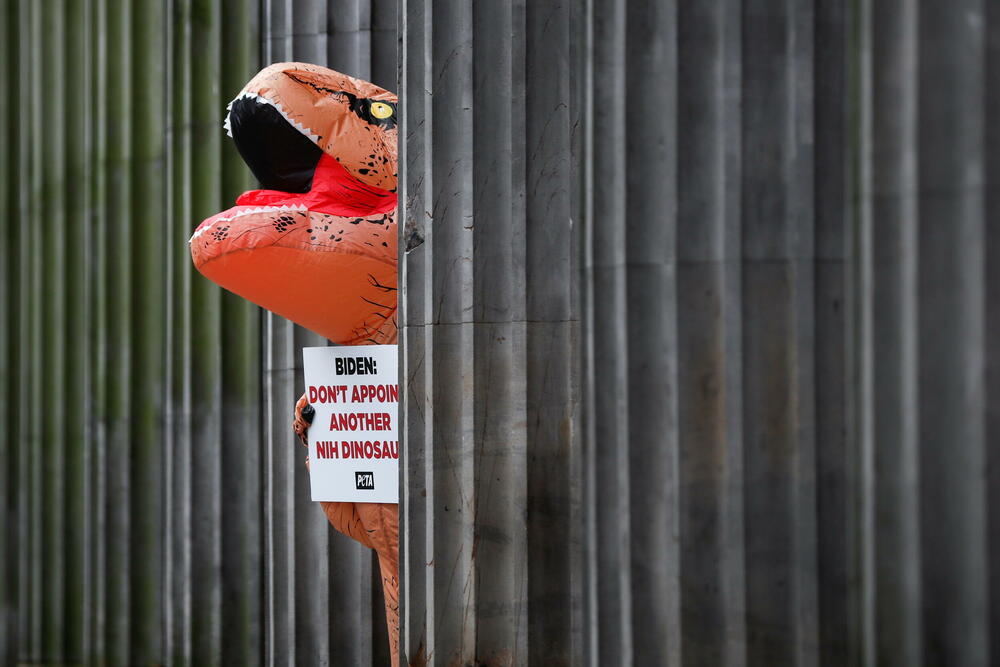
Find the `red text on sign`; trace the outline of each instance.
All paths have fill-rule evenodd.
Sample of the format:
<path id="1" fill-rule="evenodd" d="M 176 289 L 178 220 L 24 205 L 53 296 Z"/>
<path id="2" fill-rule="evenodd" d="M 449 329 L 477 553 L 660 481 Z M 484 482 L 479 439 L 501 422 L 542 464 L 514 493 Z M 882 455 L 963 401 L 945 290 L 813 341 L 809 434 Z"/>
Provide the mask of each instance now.
<path id="1" fill-rule="evenodd" d="M 382 385 L 357 385 L 352 388 L 351 402 L 355 403 L 366 402 L 398 402 L 398 385 L 392 385 L 384 384 Z"/>
<path id="2" fill-rule="evenodd" d="M 316 446 L 318 459 L 332 459 L 336 458 L 345 459 L 398 459 L 398 441 L 317 441 Z"/>
<path id="3" fill-rule="evenodd" d="M 330 431 L 378 431 L 391 429 L 390 416 L 388 413 L 333 413 L 331 416 Z"/>
<path id="4" fill-rule="evenodd" d="M 308 386 L 308 399 L 310 404 L 317 404 L 346 402 L 347 398 L 347 385 L 322 385 L 318 386 Z"/>

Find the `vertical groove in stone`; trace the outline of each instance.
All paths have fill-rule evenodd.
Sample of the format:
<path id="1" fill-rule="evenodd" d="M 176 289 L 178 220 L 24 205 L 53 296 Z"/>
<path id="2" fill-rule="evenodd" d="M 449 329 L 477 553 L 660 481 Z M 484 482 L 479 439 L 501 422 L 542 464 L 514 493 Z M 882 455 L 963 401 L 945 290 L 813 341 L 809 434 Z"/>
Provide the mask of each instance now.
<path id="1" fill-rule="evenodd" d="M 22 560 L 26 565 L 22 579 L 25 583 L 21 597 L 25 615 L 21 633 L 25 647 L 23 660 L 39 660 L 42 652 L 42 603 L 41 568 L 30 566 L 43 558 L 42 545 L 41 470 L 41 439 L 39 431 L 42 395 L 41 346 L 29 344 L 42 338 L 41 303 L 37 291 L 42 283 L 42 264 L 40 260 L 41 234 L 37 226 L 31 225 L 25 237 L 23 252 L 26 281 L 23 288 L 24 316 L 26 323 L 22 340 L 26 363 L 22 374 L 25 400 L 21 405 L 25 419 L 21 440 L 25 453 L 21 478 L 24 482 L 22 539 L 25 545 Z M 27 55 L 27 72 L 21 92 L 23 102 L 22 115 L 28 117 L 29 130 L 23 133 L 24 140 L 20 150 L 24 160 L 21 166 L 35 187 L 26 189 L 21 209 L 21 220 L 41 220 L 40 199 L 41 165 L 39 141 L 42 125 L 40 115 L 31 112 L 39 106 L 39 88 L 32 79 L 40 74 L 36 67 L 40 59 L 38 6 L 21 7 L 22 15 L 20 33 L 23 41 L 21 51 Z"/>
<path id="2" fill-rule="evenodd" d="M 5 150 L 0 173 L 4 224 L 2 288 L 6 326 L 1 349 L 3 371 L 0 375 L 5 406 L 0 411 L 3 438 L 0 477 L 4 484 L 3 502 L 3 564 L 0 574 L 4 579 L 0 589 L 3 603 L 11 609 L 0 619 L 0 659 L 13 663 L 21 656 L 21 646 L 23 610 L 23 537 L 24 504 L 23 449 L 20 445 L 23 433 L 23 409 L 24 355 L 19 349 L 24 340 L 24 313 L 22 307 L 23 288 L 15 276 L 22 275 L 24 267 L 23 253 L 25 230 L 17 222 L 21 217 L 21 190 L 16 187 L 18 174 L 23 166 L 22 132 L 18 131 L 17 117 L 24 105 L 22 101 L 5 107 L 0 113 L 4 143 L 9 149 Z M 9 5 L 4 7 L 2 22 L 4 32 L 2 78 L 8 89 L 21 95 L 19 69 L 23 57 L 19 35 L 21 20 L 19 8 Z"/>
<path id="3" fill-rule="evenodd" d="M 592 110 L 594 127 L 593 144 L 595 159 L 592 167 L 594 183 L 591 224 L 593 231 L 592 263 L 593 299 L 593 358 L 596 401 L 593 414 L 595 443 L 594 456 L 601 492 L 594 507 L 597 533 L 598 603 L 600 610 L 598 658 L 602 665 L 619 660 L 628 665 L 632 660 L 631 543 L 629 453 L 631 438 L 629 428 L 629 311 L 626 294 L 626 176 L 629 171 L 626 148 L 626 115 L 606 99 L 627 101 L 626 70 L 626 19 L 624 2 L 594 0 L 593 75 L 601 90 Z M 669 406 L 660 414 L 671 415 Z"/>
<path id="4" fill-rule="evenodd" d="M 190 458 L 191 518 L 190 536 L 191 542 L 191 654 L 216 663 L 222 656 L 222 595 L 215 579 L 223 564 L 221 539 L 222 503 L 222 403 L 221 290 L 195 272 L 191 280 L 190 308 L 191 384 L 191 454 Z M 191 226 L 216 212 L 223 203 L 221 189 L 221 152 L 224 133 L 219 131 L 219 117 L 224 111 L 226 100 L 219 84 L 222 66 L 221 39 L 221 6 L 212 0 L 192 0 L 191 75 L 191 127 Z"/>
<path id="5" fill-rule="evenodd" d="M 352 5 L 358 0 L 350 0 L 346 3 L 329 4 L 326 0 L 292 0 L 286 4 L 290 14 L 288 18 L 289 38 L 292 60 L 322 64 L 328 59 L 328 13 L 330 9 L 337 11 L 340 4 Z"/>
<path id="6" fill-rule="evenodd" d="M 19 250 L 21 275 L 28 277 L 19 284 L 19 301 L 21 308 L 19 335 L 19 348 L 24 351 L 19 362 L 20 389 L 18 442 L 21 446 L 17 473 L 22 483 L 17 495 L 20 508 L 18 536 L 20 547 L 18 556 L 23 569 L 19 577 L 18 599 L 21 613 L 17 630 L 21 640 L 17 658 L 21 660 L 35 660 L 39 655 L 36 570 L 29 566 L 35 560 L 37 549 L 36 527 L 38 518 L 36 496 L 37 481 L 35 454 L 37 450 L 37 440 L 32 420 L 38 415 L 32 407 L 37 395 L 36 348 L 27 345 L 37 335 L 36 316 L 37 311 L 33 291 L 38 279 L 33 253 L 37 232 L 33 226 L 23 224 Z M 17 18 L 18 52 L 23 55 L 20 64 L 25 75 L 18 83 L 19 116 L 23 117 L 31 113 L 34 87 L 30 83 L 34 73 L 32 17 L 32 7 L 19 5 Z M 33 132 L 38 126 L 35 118 L 27 121 L 28 131 L 21 131 L 18 138 L 18 171 L 34 179 Z M 18 198 L 17 215 L 20 220 L 35 220 L 34 197 L 30 189 L 25 188 Z"/>
<path id="7" fill-rule="evenodd" d="M 222 430 L 222 551 L 224 567 L 219 583 L 224 601 L 221 622 L 225 660 L 235 664 L 252 665 L 261 663 L 262 557 L 261 493 L 262 479 L 261 387 L 260 309 L 243 298 L 226 292 L 221 303 L 222 334 L 219 344 L 222 349 L 222 408 L 226 418 Z M 222 4 L 221 48 L 223 56 L 220 74 L 222 98 L 216 117 L 216 130 L 223 139 L 221 197 L 217 210 L 227 208 L 238 193 L 255 187 L 253 179 L 231 141 L 220 130 L 220 118 L 226 104 L 255 72 L 258 62 L 258 9 L 242 0 L 225 0 Z"/>
<path id="8" fill-rule="evenodd" d="M 571 362 L 568 368 L 576 371 L 567 378 L 570 391 L 574 393 L 576 404 L 572 409 L 570 425 L 574 435 L 570 442 L 570 460 L 566 474 L 569 510 L 569 527 L 565 534 L 570 547 L 568 580 L 571 593 L 565 599 L 570 608 L 568 636 L 560 637 L 562 650 L 577 664 L 593 665 L 597 655 L 597 612 L 596 531 L 591 510 L 596 496 L 595 470 L 592 464 L 594 454 L 593 393 L 592 370 L 589 366 Z M 589 110 L 593 107 L 592 62 L 587 55 L 592 47 L 593 31 L 592 13 L 589 0 L 570 4 L 568 15 L 568 55 L 571 66 L 568 84 L 569 168 L 564 182 L 569 190 L 569 211 L 573 232 L 570 239 L 571 274 L 580 277 L 571 281 L 569 311 L 576 321 L 568 329 L 576 348 L 567 352 L 578 360 L 592 353 L 592 341 L 580 333 L 591 328 L 593 308 L 593 284 L 583 278 L 590 265 L 593 233 L 585 222 L 591 217 L 592 200 L 589 196 L 593 175 L 589 166 L 593 143 L 593 115 Z"/>
<path id="9" fill-rule="evenodd" d="M 848 654 L 854 628 L 853 599 L 848 591 L 852 561 L 848 556 L 851 530 L 849 504 L 852 479 L 848 453 L 849 438 L 844 427 L 849 415 L 847 377 L 849 360 L 847 340 L 847 311 L 849 220 L 848 189 L 848 119 L 856 99 L 848 95 L 852 82 L 847 65 L 852 12 L 844 3 L 822 0 L 815 3 L 815 55 L 812 69 L 815 94 L 813 108 L 815 139 L 814 197 L 815 207 L 815 282 L 816 472 L 817 550 L 817 593 L 819 620 L 820 662 L 824 665 L 854 664 Z"/>
<path id="10" fill-rule="evenodd" d="M 577 204 L 573 181 L 578 174 L 573 155 L 573 133 L 579 129 L 574 123 L 587 110 L 567 108 L 577 72 L 567 65 L 576 45 L 571 7 L 563 2 L 528 2 L 526 15 L 525 90 L 526 107 L 525 158 L 526 271 L 525 278 L 526 352 L 529 468 L 527 481 L 529 633 L 529 659 L 532 664 L 578 665 L 581 657 L 575 654 L 571 624 L 572 612 L 579 604 L 582 594 L 573 564 L 577 531 L 571 525 L 577 515 L 573 460 L 581 456 L 577 408 L 579 399 L 578 350 L 580 309 L 578 305 L 579 247 L 577 236 L 582 225 L 572 217 Z M 567 63 L 554 68 L 551 63 Z"/>
<path id="11" fill-rule="evenodd" d="M 858 55 L 847 68 L 849 94 L 846 99 L 847 193 L 848 208 L 844 225 L 848 260 L 844 283 L 846 295 L 845 322 L 845 375 L 847 387 L 844 426 L 846 445 L 841 456 L 834 450 L 819 452 L 819 508 L 835 526 L 839 513 L 843 514 L 844 534 L 837 538 L 843 552 L 831 551 L 827 543 L 819 561 L 820 576 L 826 576 L 819 592 L 823 641 L 834 632 L 833 643 L 825 646 L 824 665 L 835 659 L 861 664 L 872 655 L 872 605 L 864 603 L 873 595 L 873 549 L 874 511 L 871 493 L 862 491 L 871 483 L 874 472 L 874 443 L 872 417 L 870 407 L 873 383 L 871 357 L 872 346 L 871 287 L 871 208 L 864 199 L 870 180 L 870 161 L 868 157 L 872 119 L 870 106 L 871 78 L 870 12 L 859 4 L 852 7 L 847 35 L 847 50 Z M 837 602 L 842 603 L 843 615 L 839 620 L 829 603 L 831 588 Z M 844 499 L 836 499 L 836 491 L 842 491 Z M 818 35 L 817 47 L 822 46 L 823 39 Z M 829 567 L 830 559 L 840 567 Z M 823 187 L 816 191 L 822 197 Z"/>
<path id="12" fill-rule="evenodd" d="M 65 462 L 67 446 L 65 435 L 67 399 L 65 342 L 66 314 L 65 284 L 66 274 L 67 228 L 65 148 L 65 62 L 63 49 L 65 44 L 65 18 L 58 7 L 48 5 L 40 7 L 40 33 L 54 40 L 41 54 L 40 66 L 41 90 L 58 92 L 54 97 L 45 100 L 41 113 L 42 133 L 36 138 L 38 142 L 41 176 L 38 188 L 40 199 L 39 219 L 45 221 L 46 232 L 41 239 L 42 280 L 37 297 L 41 301 L 42 396 L 46 403 L 45 418 L 41 420 L 39 447 L 42 483 L 41 532 L 45 547 L 41 555 L 42 572 L 42 659 L 61 663 L 65 658 L 63 640 L 65 625 Z"/>
<path id="13" fill-rule="evenodd" d="M 737 110 L 740 82 L 739 47 L 732 38 L 739 33 L 738 6 L 732 2 L 680 4 L 677 21 L 678 49 L 677 206 L 676 333 L 679 470 L 676 474 L 681 514 L 679 532 L 681 585 L 679 595 L 681 637 L 678 646 L 666 649 L 680 652 L 685 664 L 745 664 L 742 474 L 743 456 L 741 397 L 741 334 L 740 217 L 740 135 Z"/>
<path id="14" fill-rule="evenodd" d="M 866 241 L 870 246 L 872 292 L 868 306 L 872 320 L 871 399 L 870 405 L 874 444 L 874 476 L 865 490 L 873 495 L 873 541 L 867 556 L 878 570 L 868 574 L 875 587 L 865 605 L 875 603 L 870 612 L 877 626 L 865 628 L 877 641 L 876 655 L 879 664 L 918 665 L 921 656 L 919 494 L 917 376 L 917 318 L 916 299 L 918 207 L 917 136 L 917 7 L 915 1 L 890 4 L 872 3 L 870 16 L 871 48 L 870 144 L 865 145 L 869 162 L 864 196 L 870 220 Z"/>
<path id="15" fill-rule="evenodd" d="M 431 213 L 435 230 L 428 240 L 430 283 L 430 326 L 426 327 L 427 344 L 431 352 L 430 387 L 433 415 L 431 432 L 433 451 L 430 488 L 434 501 L 430 532 L 434 548 L 429 584 L 433 591 L 434 660 L 466 663 L 474 660 L 476 635 L 475 610 L 475 555 L 473 538 L 476 504 L 472 433 L 473 423 L 474 361 L 472 315 L 473 279 L 473 230 L 475 223 L 472 192 L 473 144 L 472 87 L 472 5 L 434 3 L 430 7 L 434 38 L 430 48 L 430 64 L 433 87 L 431 126 L 435 149 L 429 153 L 429 166 L 434 178 Z"/>
<path id="16" fill-rule="evenodd" d="M 747 660 L 752 664 L 814 662 L 817 605 L 814 596 L 815 574 L 814 361 L 811 357 L 814 331 L 812 157 L 812 13 L 809 3 L 794 3 L 782 8 L 750 0 L 743 5 L 743 69 L 742 282 L 744 473 L 747 641 Z"/>
<path id="17" fill-rule="evenodd" d="M 989 656 L 994 663 L 1000 660 L 1000 573 L 995 564 L 1000 553 L 1000 346 L 990 343 L 993 332 L 1000 331 L 1000 87 L 988 84 L 985 89 L 985 176 L 986 272 L 985 277 L 986 325 L 986 381 L 985 396 L 986 416 L 987 516 L 987 551 L 990 565 L 989 580 Z M 985 3 L 986 45 L 986 81 L 997 81 L 1000 76 L 1000 7 L 995 3 Z"/>
<path id="18" fill-rule="evenodd" d="M 371 27 L 370 80 L 377 85 L 392 91 L 398 91 L 398 17 L 402 0 L 368 0 L 371 4 L 370 15 Z"/>
<path id="19" fill-rule="evenodd" d="M 11 664 L 17 661 L 17 616 L 13 611 L 18 605 L 17 513 L 16 480 L 18 428 L 16 398 L 19 377 L 16 357 L 13 352 L 18 341 L 17 326 L 13 324 L 18 313 L 18 303 L 15 277 L 19 266 L 17 249 L 19 241 L 18 217 L 15 205 L 15 166 L 18 160 L 14 122 L 17 112 L 16 104 L 0 105 L 0 136 L 4 145 L 11 148 L 0 152 L 0 215 L 4 216 L 0 229 L 0 318 L 7 324 L 0 328 L 0 490 L 0 522 L 0 563 L 0 603 L 6 609 L 0 617 L 0 661 Z M 13 5 L 7 3 L 0 11 L 0 31 L 2 62 L 0 66 L 0 86 L 13 93 L 18 76 L 15 32 L 17 15 Z"/>
<path id="20" fill-rule="evenodd" d="M 292 324 L 276 315 L 264 313 L 264 403 L 266 448 L 264 513 L 266 525 L 266 594 L 265 663 L 269 665 L 281 664 L 285 659 L 296 663 L 297 656 L 294 638 L 295 612 L 293 583 L 295 578 L 294 557 L 296 538 L 294 530 L 294 484 L 296 467 L 301 465 L 306 450 L 297 443 L 289 428 L 289 402 L 295 400 L 294 373 L 295 362 L 291 334 Z"/>
<path id="21" fill-rule="evenodd" d="M 87 280 L 90 291 L 91 317 L 86 330 L 92 376 L 88 389 L 91 399 L 91 413 L 88 420 L 88 435 L 92 448 L 92 457 L 86 471 L 90 487 L 91 505 L 88 519 L 89 563 L 87 578 L 89 589 L 87 615 L 89 620 L 88 647 L 85 658 L 94 662 L 105 655 L 107 632 L 107 545 L 104 539 L 106 527 L 108 424 L 108 391 L 109 387 L 107 335 L 109 330 L 107 278 L 109 226 L 107 222 L 108 180 L 108 69 L 107 65 L 108 47 L 106 26 L 108 9 L 107 0 L 93 0 L 87 25 L 93 38 L 89 60 L 93 84 L 90 92 L 92 104 L 92 140 L 88 168 L 93 178 L 90 190 L 92 205 L 86 224 L 91 250 Z"/>
<path id="22" fill-rule="evenodd" d="M 165 474 L 165 505 L 172 509 L 166 517 L 167 533 L 164 584 L 167 602 L 165 613 L 165 652 L 172 664 L 188 664 L 192 656 L 191 635 L 192 614 L 189 582 L 191 577 L 191 403 L 191 314 L 190 301 L 192 273 L 186 245 L 193 215 L 190 192 L 192 137 L 192 98 L 190 86 L 192 74 L 191 39 L 191 2 L 187 0 L 172 0 L 168 5 L 170 59 L 166 76 L 169 116 L 166 130 L 168 146 L 167 182 L 168 191 L 167 246 L 172 250 L 168 267 L 168 292 L 167 316 L 169 324 L 167 348 L 170 360 L 167 384 L 168 400 Z"/>
<path id="23" fill-rule="evenodd" d="M 624 237 L 625 305 L 625 355 L 609 355 L 606 361 L 628 371 L 623 393 L 627 400 L 627 486 L 616 492 L 628 495 L 630 613 L 625 616 L 635 663 L 641 664 L 681 665 L 680 566 L 680 532 L 678 385 L 677 267 L 676 263 L 678 163 L 678 6 L 675 2 L 630 4 L 626 12 L 624 97 L 632 110 L 624 131 L 624 199 L 619 217 L 595 204 L 592 222 L 596 228 L 609 224 L 622 225 Z M 617 393 L 617 379 L 595 364 L 595 393 Z M 594 123 L 602 125 L 601 101 L 594 113 Z M 595 320 L 611 317 L 595 305 Z M 595 169 L 595 182 L 605 182 L 600 170 Z M 607 442 L 598 426 L 598 442 Z M 601 151 L 602 143 L 595 141 L 595 150 Z"/>
<path id="24" fill-rule="evenodd" d="M 128 223 L 133 226 L 132 245 L 126 252 L 132 264 L 131 305 L 131 344 L 133 351 L 130 367 L 132 429 L 130 435 L 132 452 L 129 509 L 133 519 L 129 548 L 132 574 L 130 578 L 131 662 L 149 664 L 163 655 L 162 636 L 163 613 L 162 566 L 163 534 L 162 521 L 167 509 L 163 505 L 163 409 L 165 398 L 165 255 L 164 176 L 165 164 L 165 106 L 164 36 L 165 2 L 136 2 L 130 31 L 137 47 L 132 53 L 131 87 L 134 94 L 131 175 L 133 186 L 128 208 Z M 133 224 L 143 218 L 146 224 Z M 157 517 L 152 521 L 141 517 Z"/>
<path id="25" fill-rule="evenodd" d="M 983 472 L 986 463 L 984 367 L 985 319 L 984 253 L 985 81 L 985 2 L 966 0 L 942 6 L 921 2 L 917 20 L 920 27 L 917 139 L 919 143 L 917 261 L 917 319 L 920 335 L 917 347 L 918 378 L 921 571 L 924 657 L 928 663 L 983 664 L 989 661 L 988 578 L 986 491 Z"/>
<path id="26" fill-rule="evenodd" d="M 473 18 L 473 192 L 476 215 L 473 236 L 474 386 L 474 469 L 478 483 L 475 490 L 476 660 L 506 664 L 523 664 L 528 654 L 527 537 L 525 518 L 527 462 L 525 372 L 522 356 L 525 342 L 524 303 L 525 196 L 524 162 L 513 149 L 523 136 L 526 117 L 523 71 L 525 2 L 474 5 Z"/>
<path id="27" fill-rule="evenodd" d="M 92 116 L 90 106 L 85 102 L 64 117 L 66 142 L 67 255 L 65 293 L 67 316 L 65 332 L 67 407 L 65 436 L 66 448 L 65 508 L 66 526 L 65 631 L 64 649 L 67 662 L 83 662 L 88 652 L 89 620 L 88 599 L 91 592 L 88 575 L 90 518 L 94 509 L 89 492 L 88 473 L 92 452 L 88 420 L 93 406 L 89 390 L 90 368 L 89 334 L 91 285 L 88 280 L 91 252 L 89 223 L 90 219 L 92 172 L 88 164 L 91 139 Z M 66 78 L 65 95 L 68 100 L 86 100 L 90 98 L 93 82 L 88 60 L 91 44 L 89 37 L 89 1 L 67 4 L 67 33 L 65 57 Z"/>
<path id="28" fill-rule="evenodd" d="M 132 113 L 131 68 L 131 5 L 124 0 L 109 0 L 106 14 L 108 39 L 107 76 L 108 113 L 106 117 L 107 165 L 107 270 L 104 288 L 107 292 L 106 368 L 108 373 L 105 417 L 107 425 L 106 470 L 105 516 L 106 530 L 100 537 L 105 543 L 105 587 L 106 619 L 105 657 L 112 663 L 130 662 L 130 596 L 132 571 L 129 547 L 131 533 L 129 516 L 130 478 L 131 388 L 129 384 L 131 356 L 131 302 L 129 293 L 131 285 L 131 227 L 129 220 L 131 197 L 131 175 L 130 170 Z"/>
<path id="29" fill-rule="evenodd" d="M 427 285 L 429 280 L 428 259 L 434 174 L 428 167 L 431 133 L 430 83 L 426 63 L 430 47 L 429 8 L 425 0 L 400 0 L 400 30 L 402 49 L 399 97 L 401 101 L 400 130 L 399 234 L 400 344 L 400 583 L 400 658 L 403 663 L 426 661 L 433 648 L 433 588 L 427 585 L 434 560 L 428 508 L 433 506 L 434 496 L 429 469 L 433 456 L 429 434 L 433 421 L 430 398 L 431 362 L 427 338 L 429 301 Z"/>
<path id="30" fill-rule="evenodd" d="M 331 67 L 363 79 L 370 80 L 371 54 L 371 0 L 338 0 L 329 4 L 326 29 L 327 41 L 327 59 Z"/>

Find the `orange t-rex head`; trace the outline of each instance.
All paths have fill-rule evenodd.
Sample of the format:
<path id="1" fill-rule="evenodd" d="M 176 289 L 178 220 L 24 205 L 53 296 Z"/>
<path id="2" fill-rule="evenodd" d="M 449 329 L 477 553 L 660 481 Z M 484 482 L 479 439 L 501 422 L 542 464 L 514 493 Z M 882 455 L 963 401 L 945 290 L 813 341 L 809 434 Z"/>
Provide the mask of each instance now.
<path id="1" fill-rule="evenodd" d="M 335 158 L 350 174 L 363 183 L 388 191 L 395 191 L 397 182 L 397 97 L 373 84 L 315 65 L 300 63 L 280 63 L 269 66 L 257 74 L 231 103 L 225 125 L 245 160 L 266 189 L 278 189 L 279 184 L 302 189 L 306 186 L 311 161 L 313 168 L 323 152 Z"/>
<path id="2" fill-rule="evenodd" d="M 264 189 L 243 193 L 233 207 L 201 222 L 191 239 L 191 254 L 197 269 L 214 282 L 335 342 L 346 344 L 395 342 L 396 278 L 397 97 L 370 83 L 313 64 L 278 63 L 265 68 L 252 79 L 230 105 L 224 126 Z"/>

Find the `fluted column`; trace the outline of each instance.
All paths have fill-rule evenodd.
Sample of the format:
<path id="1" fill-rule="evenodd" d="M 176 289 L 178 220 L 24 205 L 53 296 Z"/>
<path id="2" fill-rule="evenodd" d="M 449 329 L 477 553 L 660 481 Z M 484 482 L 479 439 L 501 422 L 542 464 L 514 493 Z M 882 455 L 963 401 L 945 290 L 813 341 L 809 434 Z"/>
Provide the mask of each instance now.
<path id="1" fill-rule="evenodd" d="M 570 5 L 557 2 L 472 3 L 407 1 L 403 3 L 402 127 L 404 225 L 402 229 L 401 418 L 405 428 L 402 467 L 402 655 L 434 664 L 496 660 L 499 664 L 575 664 L 571 626 L 581 584 L 573 579 L 575 478 L 571 469 L 579 453 L 576 422 L 576 232 L 571 215 L 573 186 L 571 109 Z"/>

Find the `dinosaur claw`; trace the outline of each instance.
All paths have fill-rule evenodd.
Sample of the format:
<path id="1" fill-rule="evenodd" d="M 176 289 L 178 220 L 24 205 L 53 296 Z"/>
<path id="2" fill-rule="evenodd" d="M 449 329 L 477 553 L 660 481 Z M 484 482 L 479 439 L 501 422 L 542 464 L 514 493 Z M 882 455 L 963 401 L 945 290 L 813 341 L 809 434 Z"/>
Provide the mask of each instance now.
<path id="1" fill-rule="evenodd" d="M 293 420 L 292 424 L 293 430 L 303 445 L 308 447 L 307 431 L 315 416 L 315 409 L 307 402 L 307 396 L 303 394 L 296 403 L 293 413 Z"/>

